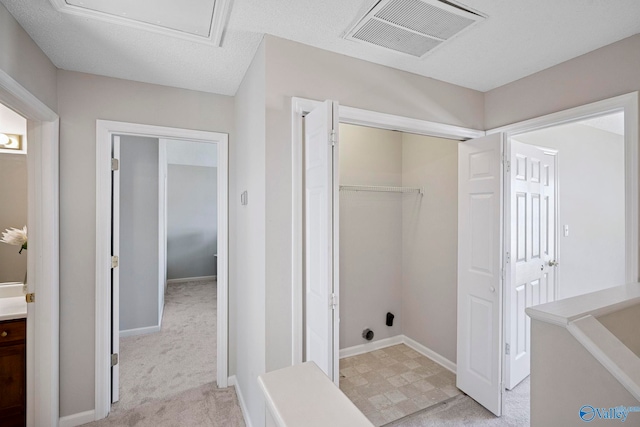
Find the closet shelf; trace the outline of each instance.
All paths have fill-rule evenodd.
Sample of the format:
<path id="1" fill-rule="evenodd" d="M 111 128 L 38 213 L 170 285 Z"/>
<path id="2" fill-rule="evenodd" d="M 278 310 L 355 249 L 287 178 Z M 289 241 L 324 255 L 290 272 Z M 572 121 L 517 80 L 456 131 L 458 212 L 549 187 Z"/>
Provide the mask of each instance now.
<path id="1" fill-rule="evenodd" d="M 407 187 L 385 186 L 377 186 L 355 185 L 340 185 L 339 188 L 340 191 L 354 191 L 377 192 L 382 192 L 405 193 L 414 193 L 422 195 L 424 194 L 423 188 L 415 187 Z"/>

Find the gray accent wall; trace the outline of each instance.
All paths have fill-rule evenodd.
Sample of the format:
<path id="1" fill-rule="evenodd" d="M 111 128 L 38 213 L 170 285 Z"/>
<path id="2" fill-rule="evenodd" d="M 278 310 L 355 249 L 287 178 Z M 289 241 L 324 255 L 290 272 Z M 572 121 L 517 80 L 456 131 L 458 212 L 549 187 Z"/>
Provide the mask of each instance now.
<path id="1" fill-rule="evenodd" d="M 167 279 L 176 279 L 217 275 L 214 255 L 217 251 L 217 168 L 210 167 L 168 164 L 167 202 Z"/>
<path id="2" fill-rule="evenodd" d="M 120 282 L 120 331 L 156 326 L 160 323 L 158 317 L 159 279 L 158 275 L 159 229 L 158 206 L 159 208 L 158 179 L 159 173 L 158 140 L 154 138 L 127 136 L 121 136 L 120 175 L 120 254 L 119 258 Z"/>

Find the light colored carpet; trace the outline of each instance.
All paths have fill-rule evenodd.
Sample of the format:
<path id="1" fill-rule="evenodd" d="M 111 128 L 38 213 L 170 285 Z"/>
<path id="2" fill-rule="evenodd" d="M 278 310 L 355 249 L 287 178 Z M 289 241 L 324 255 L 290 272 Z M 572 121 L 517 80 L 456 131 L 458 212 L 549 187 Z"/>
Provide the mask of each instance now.
<path id="1" fill-rule="evenodd" d="M 414 414 L 387 425 L 395 427 L 431 427 L 435 426 L 442 427 L 474 426 L 483 427 L 524 427 L 530 425 L 530 386 L 529 377 L 512 390 L 505 392 L 505 398 L 504 413 L 502 417 L 496 417 L 468 396 L 462 395 L 453 398 L 448 402 L 440 404 L 421 412 Z"/>
<path id="2" fill-rule="evenodd" d="M 166 296 L 162 327 L 160 332 L 145 335 L 122 338 L 120 342 L 120 401 L 112 406 L 112 413 L 120 413 L 152 401 L 165 398 L 215 381 L 216 369 L 216 332 L 217 317 L 216 298 L 216 281 L 195 281 L 168 285 Z"/>
<path id="3" fill-rule="evenodd" d="M 217 389 L 214 384 L 207 384 L 179 394 L 172 397 L 152 402 L 124 412 L 111 415 L 105 419 L 84 425 L 88 427 L 174 427 L 180 426 L 197 427 L 244 427 L 245 425 L 238 403 L 234 387 L 223 389 Z"/>

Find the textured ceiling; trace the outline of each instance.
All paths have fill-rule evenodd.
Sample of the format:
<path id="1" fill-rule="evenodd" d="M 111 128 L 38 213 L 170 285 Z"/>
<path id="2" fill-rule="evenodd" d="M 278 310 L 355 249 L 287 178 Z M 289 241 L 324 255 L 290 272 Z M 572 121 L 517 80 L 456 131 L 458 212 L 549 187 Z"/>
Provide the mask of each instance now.
<path id="1" fill-rule="evenodd" d="M 482 91 L 489 90 L 640 32 L 640 0 L 463 0 L 464 5 L 488 15 L 487 19 L 422 59 L 413 58 L 346 40 L 341 37 L 350 25 L 377 1 L 369 0 L 234 0 L 224 43 L 220 48 L 118 25 L 56 12 L 49 0 L 1 0 L 56 66 L 63 69 L 229 95 L 234 95 L 264 33 L 269 34 Z"/>

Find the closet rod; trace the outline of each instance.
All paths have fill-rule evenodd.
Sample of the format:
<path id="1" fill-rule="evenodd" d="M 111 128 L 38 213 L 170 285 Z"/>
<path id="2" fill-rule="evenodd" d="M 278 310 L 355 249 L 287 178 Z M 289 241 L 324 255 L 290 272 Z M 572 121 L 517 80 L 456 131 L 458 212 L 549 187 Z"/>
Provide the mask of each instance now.
<path id="1" fill-rule="evenodd" d="M 383 186 L 377 186 L 355 185 L 340 185 L 339 187 L 340 191 L 357 191 L 380 192 L 409 193 L 416 193 L 421 195 L 425 194 L 422 188 L 414 187 L 405 187 Z"/>

